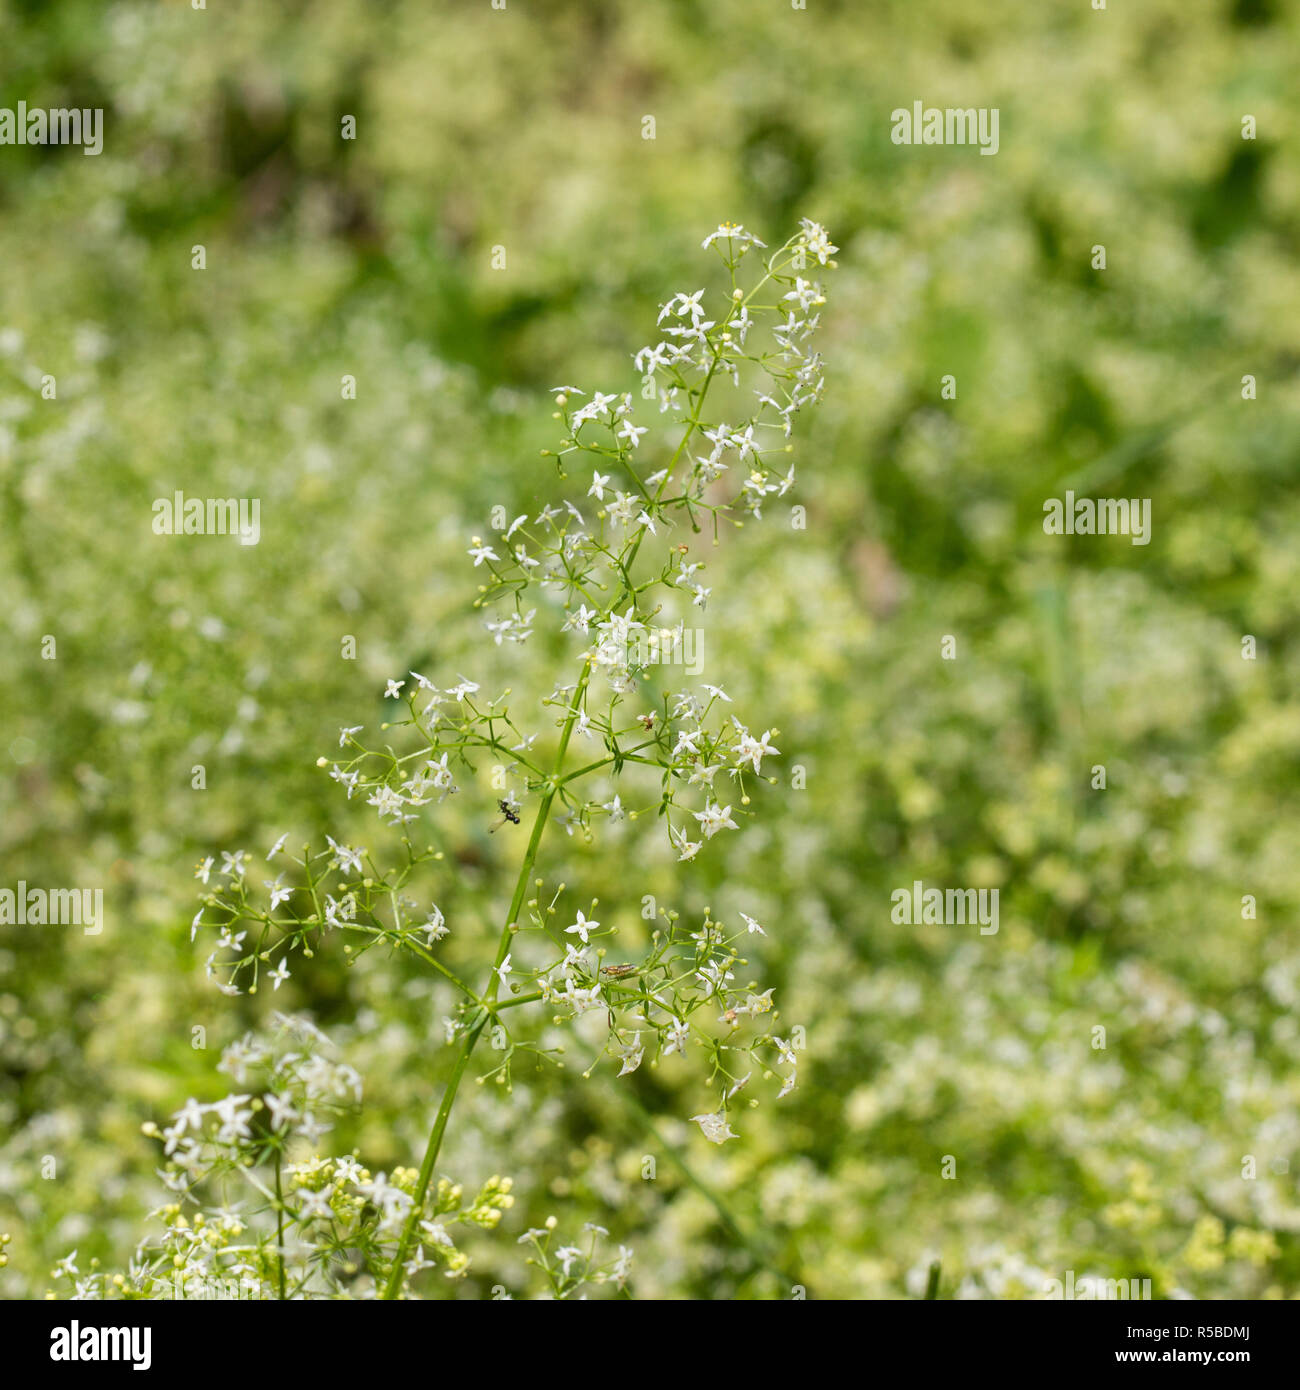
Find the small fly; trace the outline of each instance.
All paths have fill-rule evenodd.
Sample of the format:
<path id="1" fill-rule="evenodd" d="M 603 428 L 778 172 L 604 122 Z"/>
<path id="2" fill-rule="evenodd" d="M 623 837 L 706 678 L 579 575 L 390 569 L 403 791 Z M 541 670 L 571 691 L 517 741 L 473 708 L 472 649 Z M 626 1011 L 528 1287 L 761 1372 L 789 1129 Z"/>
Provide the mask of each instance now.
<path id="1" fill-rule="evenodd" d="M 503 825 L 508 822 L 516 825 L 520 823 L 520 816 L 512 804 L 506 800 L 500 798 L 498 805 L 502 817 L 489 827 L 489 833 L 493 833 Z"/>

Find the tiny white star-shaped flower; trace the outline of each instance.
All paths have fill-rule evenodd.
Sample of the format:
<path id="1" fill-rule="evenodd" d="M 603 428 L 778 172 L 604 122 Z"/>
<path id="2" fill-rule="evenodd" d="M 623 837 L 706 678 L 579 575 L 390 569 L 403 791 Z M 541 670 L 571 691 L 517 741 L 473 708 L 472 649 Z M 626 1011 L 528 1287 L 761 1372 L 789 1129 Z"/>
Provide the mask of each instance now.
<path id="1" fill-rule="evenodd" d="M 675 848 L 679 849 L 678 862 L 685 862 L 694 858 L 702 846 L 702 842 L 689 842 L 685 831 L 670 829 L 670 837 Z"/>
<path id="2" fill-rule="evenodd" d="M 282 883 L 283 875 L 279 875 L 275 880 L 264 881 L 264 885 L 270 889 L 270 910 L 274 911 L 279 904 L 291 897 L 293 890 Z"/>
<path id="3" fill-rule="evenodd" d="M 577 921 L 565 929 L 566 933 L 579 935 L 584 945 L 588 944 L 589 934 L 592 930 L 599 929 L 600 922 L 586 918 L 580 909 L 577 913 Z"/>
<path id="4" fill-rule="evenodd" d="M 761 760 L 764 755 L 779 755 L 779 750 L 768 742 L 772 731 L 767 729 L 759 739 L 745 732 L 737 744 L 735 750 L 737 767 L 749 761 L 756 773 L 761 771 Z"/>
<path id="5" fill-rule="evenodd" d="M 739 829 L 737 825 L 730 817 L 731 805 L 720 808 L 716 803 L 708 802 L 703 812 L 693 814 L 698 821 L 706 838 L 711 838 L 723 828 Z"/>

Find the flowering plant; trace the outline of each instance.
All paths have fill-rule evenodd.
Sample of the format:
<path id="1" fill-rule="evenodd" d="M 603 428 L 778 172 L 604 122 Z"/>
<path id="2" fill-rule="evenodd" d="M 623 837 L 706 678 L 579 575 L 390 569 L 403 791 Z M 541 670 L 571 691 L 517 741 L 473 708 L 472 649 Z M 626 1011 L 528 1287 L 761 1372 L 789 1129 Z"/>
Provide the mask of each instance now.
<path id="1" fill-rule="evenodd" d="M 652 460 L 651 426 L 635 422 L 632 394 L 554 388 L 556 414 L 565 432 L 554 458 L 562 494 L 533 517 L 524 512 L 468 546 L 493 645 L 526 643 L 545 620 L 569 636 L 568 671 L 530 707 L 463 677 L 444 685 L 417 671 L 389 680 L 385 694 L 400 710 L 377 743 L 358 725 L 340 730 L 341 756 L 319 760 L 350 799 L 362 798 L 395 833 L 399 849 L 388 863 L 334 838 L 294 854 L 282 835 L 265 856 L 278 871 L 265 897 L 252 891 L 247 850 L 202 860 L 197 875 L 209 890 L 192 927 L 217 932 L 206 970 L 230 996 L 286 982 L 295 950 L 310 955 L 337 932 L 351 957 L 380 944 L 412 953 L 457 989 L 460 1009 L 444 1026 L 456 1051 L 419 1168 L 373 1177 L 352 1157 L 287 1161 L 290 1141 L 316 1143 L 328 1108 L 359 1101 L 359 1081 L 341 1065 L 251 1041 L 228 1050 L 223 1064 L 242 1089 L 249 1067 L 270 1068 L 265 1099 L 238 1093 L 211 1107 L 188 1106 L 162 1134 L 177 1194 L 238 1174 L 261 1194 L 270 1245 L 248 1246 L 248 1220 L 221 1207 L 201 1223 L 167 1207 L 167 1235 L 131 1284 L 144 1291 L 161 1266 L 189 1268 L 196 1252 L 237 1252 L 224 1262 L 261 1295 L 359 1290 L 399 1298 L 434 1263 L 453 1276 L 468 1264 L 447 1230 L 457 1223 L 491 1227 L 511 1201 L 508 1180 L 493 1179 L 466 1205 L 459 1187 L 433 1176 L 458 1089 L 485 1033 L 499 1057 L 490 1075 L 507 1087 L 517 1051 L 548 1055 L 517 1025 L 514 1011 L 533 1004 L 556 1019 L 603 1019 L 600 1046 L 621 1077 L 669 1054 L 698 1057 L 709 1102 L 692 1118 L 715 1145 L 733 1138 L 731 1103 L 757 1073 L 784 1096 L 796 1085 L 796 1047 L 775 1032 L 773 991 L 744 978 L 743 942 L 764 930 L 755 919 L 684 921 L 676 910 L 641 901 L 649 938 L 634 959 L 614 914 L 593 899 L 579 906 L 564 883 L 548 884 L 539 864 L 548 825 L 590 840 L 613 822 L 657 819 L 678 861 L 692 861 L 719 834 L 738 830 L 779 751 L 776 730 L 750 728 L 720 684 L 670 689 L 661 676 L 688 641 L 687 622 L 708 606 L 707 565 L 692 552 L 694 538 L 755 519 L 794 485 L 790 440 L 795 416 L 822 396 L 823 364 L 811 345 L 824 295 L 815 275 L 836 253 L 823 227 L 807 221 L 774 253 L 743 227 L 723 224 L 702 243 L 719 256 L 730 283 L 718 308 L 705 307 L 705 290 L 672 295 L 658 313 L 659 340 L 634 354 L 644 400 L 676 426 L 668 458 Z M 425 811 L 463 792 L 498 820 L 491 830 L 528 823 L 513 891 L 477 988 L 440 959 L 439 942 L 465 928 L 417 892 L 424 873 L 445 855 L 426 841 Z M 630 1251 L 602 1263 L 592 1244 L 549 1250 L 550 1226 L 524 1235 L 553 1295 L 566 1298 L 590 1279 L 625 1283 Z M 705 406 L 730 391 L 732 424 Z M 762 264 L 747 290 L 740 281 L 752 259 Z"/>

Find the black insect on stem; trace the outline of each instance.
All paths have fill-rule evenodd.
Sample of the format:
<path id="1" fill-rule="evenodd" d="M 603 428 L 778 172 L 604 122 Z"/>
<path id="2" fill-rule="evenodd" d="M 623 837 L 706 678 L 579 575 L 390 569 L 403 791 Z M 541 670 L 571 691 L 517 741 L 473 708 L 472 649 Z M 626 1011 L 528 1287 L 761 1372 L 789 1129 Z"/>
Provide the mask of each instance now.
<path id="1" fill-rule="evenodd" d="M 500 799 L 497 804 L 502 814 L 500 819 L 492 824 L 489 828 L 489 833 L 493 833 L 503 825 L 508 822 L 515 825 L 520 824 L 521 817 L 508 800 Z"/>

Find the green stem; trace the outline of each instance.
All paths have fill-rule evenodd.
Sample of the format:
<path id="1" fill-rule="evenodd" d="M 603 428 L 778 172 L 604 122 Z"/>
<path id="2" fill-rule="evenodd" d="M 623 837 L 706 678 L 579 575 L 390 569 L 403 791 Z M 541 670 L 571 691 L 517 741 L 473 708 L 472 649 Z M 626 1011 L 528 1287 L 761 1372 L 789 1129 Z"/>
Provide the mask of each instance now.
<path id="1" fill-rule="evenodd" d="M 281 1177 L 282 1159 L 281 1150 L 277 1148 L 274 1167 L 276 1207 L 277 1235 L 278 1289 L 280 1301 L 286 1299 L 285 1247 L 284 1242 L 284 1208 Z"/>
<path id="2" fill-rule="evenodd" d="M 395 1299 L 402 1283 L 403 1266 L 422 1213 L 434 1166 L 459 1085 L 472 1053 L 489 1019 L 494 1015 L 500 982 L 499 968 L 506 957 L 540 846 L 542 836 L 559 783 L 568 746 L 592 670 L 588 665 L 584 670 L 563 727 L 551 777 L 536 814 L 499 942 L 490 980 L 483 994 L 484 1012 L 465 1035 L 433 1126 L 422 1163 L 411 1210 L 404 1226 L 387 1284 L 381 1297 L 386 1300 Z"/>
<path id="3" fill-rule="evenodd" d="M 486 1013 L 465 1034 L 450 1078 L 441 1100 L 422 1163 L 411 1212 L 404 1226 L 387 1284 L 381 1296 L 385 1301 L 396 1298 L 402 1282 L 403 1268 L 416 1227 L 423 1212 L 424 1201 L 454 1101 L 471 1054 L 490 1015 Z"/>

